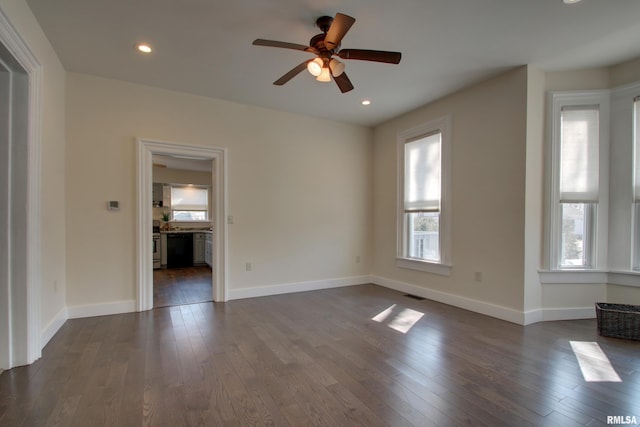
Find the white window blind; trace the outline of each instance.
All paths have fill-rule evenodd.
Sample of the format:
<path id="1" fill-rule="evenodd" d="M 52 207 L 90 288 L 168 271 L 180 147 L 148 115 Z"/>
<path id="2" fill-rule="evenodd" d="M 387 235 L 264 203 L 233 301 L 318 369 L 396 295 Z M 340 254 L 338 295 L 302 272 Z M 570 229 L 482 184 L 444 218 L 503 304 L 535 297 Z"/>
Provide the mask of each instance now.
<path id="1" fill-rule="evenodd" d="M 433 134 L 425 135 L 405 143 L 405 172 L 404 177 L 405 181 L 404 206 L 405 212 L 440 212 L 441 186 L 441 131 Z"/>
<path id="2" fill-rule="evenodd" d="M 560 200 L 563 203 L 597 203 L 599 194 L 599 126 L 598 121 L 599 111 L 597 106 L 583 106 L 575 107 L 562 107 L 561 118 Z"/>
<path id="3" fill-rule="evenodd" d="M 171 186 L 171 208 L 174 210 L 197 211 L 208 210 L 208 191 L 206 188 L 190 187 L 175 187 Z"/>
<path id="4" fill-rule="evenodd" d="M 634 202 L 640 202 L 640 97 L 636 97 L 634 100 L 634 129 L 633 133 L 635 153 L 634 187 Z"/>

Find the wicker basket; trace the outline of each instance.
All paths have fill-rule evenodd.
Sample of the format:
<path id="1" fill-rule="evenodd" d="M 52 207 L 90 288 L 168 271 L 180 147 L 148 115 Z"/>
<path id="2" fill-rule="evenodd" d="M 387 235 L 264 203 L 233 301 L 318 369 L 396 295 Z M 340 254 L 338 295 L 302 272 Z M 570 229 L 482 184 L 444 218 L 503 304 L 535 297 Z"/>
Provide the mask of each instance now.
<path id="1" fill-rule="evenodd" d="M 598 331 L 601 336 L 629 339 L 636 340 L 640 340 L 640 306 L 633 305 L 602 303 L 595 303 Z"/>

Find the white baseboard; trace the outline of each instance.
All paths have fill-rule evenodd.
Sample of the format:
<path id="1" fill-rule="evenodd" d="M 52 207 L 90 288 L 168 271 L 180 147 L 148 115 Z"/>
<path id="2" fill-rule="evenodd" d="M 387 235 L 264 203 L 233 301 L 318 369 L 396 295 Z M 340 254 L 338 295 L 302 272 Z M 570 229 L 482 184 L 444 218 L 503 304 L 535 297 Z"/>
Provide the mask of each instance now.
<path id="1" fill-rule="evenodd" d="M 371 283 L 371 276 L 356 276 L 343 278 L 301 282 L 250 288 L 232 289 L 228 289 L 228 300 L 242 299 L 291 293 L 317 290 Z"/>
<path id="2" fill-rule="evenodd" d="M 81 305 L 68 307 L 68 318 L 70 319 L 90 317 L 135 312 L 136 308 L 135 300 L 128 300 L 126 301 L 120 301 L 98 304 Z"/>
<path id="3" fill-rule="evenodd" d="M 526 325 L 543 321 L 572 320 L 595 318 L 595 307 L 545 308 L 522 312 L 514 309 L 468 298 L 439 291 L 411 284 L 377 276 L 371 276 L 371 282 L 377 285 L 393 289 L 468 310 L 514 323 L 522 325 Z"/>
<path id="4" fill-rule="evenodd" d="M 64 324 L 68 318 L 68 309 L 65 307 L 60 310 L 42 331 L 41 334 L 41 348 L 44 348 L 50 340 L 58 331 Z"/>
<path id="5" fill-rule="evenodd" d="M 423 297 L 432 300 L 464 309 L 486 315 L 518 324 L 524 324 L 525 317 L 523 312 L 506 307 L 493 304 L 439 291 L 378 276 L 372 276 L 371 281 L 375 284 L 407 293 Z"/>
<path id="6" fill-rule="evenodd" d="M 568 320 L 591 319 L 596 317 L 595 306 L 589 307 L 580 307 L 558 308 L 548 308 L 542 309 L 542 320 L 545 321 Z"/>

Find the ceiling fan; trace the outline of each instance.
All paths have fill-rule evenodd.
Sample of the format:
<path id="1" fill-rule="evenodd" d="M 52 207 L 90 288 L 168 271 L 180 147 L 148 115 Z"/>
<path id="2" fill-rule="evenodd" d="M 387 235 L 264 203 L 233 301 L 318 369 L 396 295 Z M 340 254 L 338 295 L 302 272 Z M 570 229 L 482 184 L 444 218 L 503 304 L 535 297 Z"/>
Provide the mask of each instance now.
<path id="1" fill-rule="evenodd" d="M 316 26 L 322 30 L 322 34 L 315 35 L 309 42 L 309 46 L 285 42 L 261 39 L 254 40 L 253 45 L 284 48 L 303 51 L 315 54 L 316 58 L 307 60 L 296 66 L 273 83 L 275 85 L 283 85 L 301 72 L 306 68 L 318 81 L 329 82 L 333 78 L 342 93 L 348 92 L 354 88 L 351 82 L 344 71 L 345 65 L 335 58 L 359 60 L 396 64 L 401 61 L 401 52 L 355 49 L 340 49 L 340 44 L 344 36 L 355 22 L 355 18 L 337 12 L 336 17 L 322 16 L 316 20 Z"/>

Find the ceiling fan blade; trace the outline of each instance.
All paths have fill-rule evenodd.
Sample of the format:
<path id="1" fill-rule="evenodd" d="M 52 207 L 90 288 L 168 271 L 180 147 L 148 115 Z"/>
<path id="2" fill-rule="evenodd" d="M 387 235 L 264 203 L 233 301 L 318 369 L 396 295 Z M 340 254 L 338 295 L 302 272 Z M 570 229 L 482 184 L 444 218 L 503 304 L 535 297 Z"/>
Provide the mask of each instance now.
<path id="1" fill-rule="evenodd" d="M 288 72 L 281 77 L 272 84 L 277 85 L 281 86 L 285 84 L 286 83 L 305 69 L 306 69 L 308 61 L 304 61 L 304 62 L 298 65 Z"/>
<path id="2" fill-rule="evenodd" d="M 342 39 L 354 23 L 355 22 L 355 18 L 339 13 L 337 13 L 333 21 L 326 34 L 324 42 L 325 46 L 328 50 L 332 50 L 336 48 L 340 43 Z"/>
<path id="3" fill-rule="evenodd" d="M 398 64 L 401 59 L 401 53 L 398 52 L 356 49 L 341 49 L 337 55 L 343 59 L 351 59 L 387 63 Z"/>
<path id="4" fill-rule="evenodd" d="M 345 72 L 334 78 L 335 81 L 342 93 L 345 93 L 350 91 L 355 88 L 354 87 L 350 80 L 347 76 Z"/>
<path id="5" fill-rule="evenodd" d="M 255 39 L 252 44 L 255 45 L 260 46 L 275 47 L 289 49 L 304 51 L 312 53 L 317 53 L 316 49 L 312 47 L 304 45 L 292 43 L 277 41 L 261 39 Z"/>

